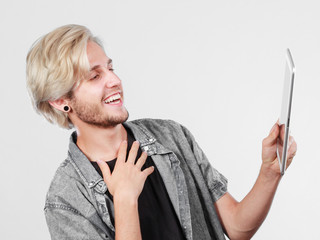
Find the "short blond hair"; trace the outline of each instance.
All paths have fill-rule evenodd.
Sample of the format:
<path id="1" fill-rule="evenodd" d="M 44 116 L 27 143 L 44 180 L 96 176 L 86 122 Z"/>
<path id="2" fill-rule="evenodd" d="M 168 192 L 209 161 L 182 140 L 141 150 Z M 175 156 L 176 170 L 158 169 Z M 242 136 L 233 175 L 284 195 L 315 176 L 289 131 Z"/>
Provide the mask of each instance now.
<path id="1" fill-rule="evenodd" d="M 72 95 L 72 90 L 78 86 L 80 81 L 84 79 L 89 70 L 89 64 L 86 49 L 88 41 L 93 41 L 102 47 L 100 40 L 92 35 L 89 29 L 83 26 L 70 24 L 60 27 L 47 34 L 36 41 L 32 46 L 27 56 L 27 64 L 26 68 L 27 82 L 27 87 L 34 107 L 37 113 L 42 114 L 49 122 L 58 124 L 62 128 L 71 129 L 73 125 L 66 113 L 56 109 L 49 104 L 49 101 L 53 101 L 63 97 L 70 98 Z"/>

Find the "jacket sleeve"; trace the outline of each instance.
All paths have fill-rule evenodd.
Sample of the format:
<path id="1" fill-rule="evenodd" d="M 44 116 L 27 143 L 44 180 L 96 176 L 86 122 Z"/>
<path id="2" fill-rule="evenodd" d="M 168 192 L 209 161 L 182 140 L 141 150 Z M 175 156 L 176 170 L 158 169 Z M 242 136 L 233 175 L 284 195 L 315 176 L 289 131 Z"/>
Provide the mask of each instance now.
<path id="1" fill-rule="evenodd" d="M 54 206 L 45 206 L 45 215 L 50 234 L 52 240 L 66 240 L 72 239 L 83 240 L 88 239 L 93 240 L 111 240 L 103 232 L 98 230 L 88 219 L 84 217 L 76 210 L 67 206 L 59 204 Z"/>
<path id="2" fill-rule="evenodd" d="M 194 137 L 189 130 L 185 127 L 181 125 L 181 127 L 192 151 L 202 174 L 209 190 L 214 200 L 216 201 L 221 197 L 227 192 L 227 184 L 228 182 L 226 177 L 225 177 L 213 167 L 211 165 L 209 161 L 204 153 L 197 143 Z"/>

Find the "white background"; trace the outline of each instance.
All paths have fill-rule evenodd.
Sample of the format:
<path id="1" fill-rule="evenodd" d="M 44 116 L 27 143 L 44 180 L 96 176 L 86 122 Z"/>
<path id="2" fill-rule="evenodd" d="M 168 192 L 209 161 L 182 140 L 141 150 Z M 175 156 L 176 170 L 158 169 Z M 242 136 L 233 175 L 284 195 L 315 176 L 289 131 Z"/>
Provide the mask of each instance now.
<path id="1" fill-rule="evenodd" d="M 287 1 L 283 0 L 271 1 L 215 1 L 194 0 L 124 1 L 97 0 L 87 1 L 43 1 L 0 1 L 0 21 L 1 113 L 0 222 L 0 239 L 50 239 L 43 212 L 46 191 L 56 169 L 66 156 L 70 132 L 48 123 L 33 111 L 25 85 L 25 58 L 31 45 L 36 39 L 57 27 L 71 23 L 86 25 L 104 41 L 107 54 L 114 60 L 114 66 L 124 85 L 126 104 L 131 120 L 144 117 L 171 119 L 178 121 L 190 129 L 214 166 L 229 179 L 229 191 L 237 200 L 241 200 L 251 188 L 257 176 L 261 161 L 261 142 L 279 116 L 286 47 L 290 47 L 296 66 L 296 75 L 292 119 L 292 133 L 298 144 L 297 156 L 281 182 L 268 217 L 253 239 L 320 239 L 319 228 L 320 205 L 319 182 L 319 101 L 320 7 L 318 1 Z"/>

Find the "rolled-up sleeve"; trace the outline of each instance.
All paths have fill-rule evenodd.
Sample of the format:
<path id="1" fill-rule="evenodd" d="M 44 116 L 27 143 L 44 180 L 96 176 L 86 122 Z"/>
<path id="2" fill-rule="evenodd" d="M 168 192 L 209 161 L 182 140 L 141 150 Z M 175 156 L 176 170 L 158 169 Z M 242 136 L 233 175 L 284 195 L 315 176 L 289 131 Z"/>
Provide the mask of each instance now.
<path id="1" fill-rule="evenodd" d="M 206 183 L 214 201 L 216 201 L 221 197 L 227 192 L 227 186 L 228 182 L 226 177 L 224 176 L 218 171 L 213 167 L 211 165 L 205 154 L 199 146 L 194 137 L 191 133 L 186 127 L 182 126 L 181 126 L 183 131 L 192 150 L 194 154 L 196 160 L 199 166 Z"/>

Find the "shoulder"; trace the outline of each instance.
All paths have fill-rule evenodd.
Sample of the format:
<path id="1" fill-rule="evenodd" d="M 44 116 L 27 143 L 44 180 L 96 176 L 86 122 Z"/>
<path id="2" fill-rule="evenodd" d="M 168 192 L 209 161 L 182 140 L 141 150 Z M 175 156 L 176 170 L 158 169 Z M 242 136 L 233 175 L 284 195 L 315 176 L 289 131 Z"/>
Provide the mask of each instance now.
<path id="1" fill-rule="evenodd" d="M 152 142 L 152 138 L 154 138 L 165 147 L 167 147 L 170 149 L 178 151 L 178 149 L 182 149 L 187 150 L 190 145 L 190 141 L 192 138 L 192 136 L 188 130 L 184 126 L 177 122 L 172 120 L 164 119 L 153 119 L 147 118 L 149 119 L 140 119 L 129 122 L 127 124 L 135 134 L 138 140 L 143 139 L 146 135 Z"/>
<path id="2" fill-rule="evenodd" d="M 167 119 L 157 119 L 145 118 L 143 119 L 138 119 L 130 122 L 130 123 L 145 129 L 152 134 L 155 138 L 160 139 L 165 138 L 169 138 L 178 140 L 180 142 L 184 139 L 188 142 L 195 140 L 191 132 L 183 125 L 173 120 Z"/>
<path id="3" fill-rule="evenodd" d="M 145 128 L 152 132 L 159 133 L 157 132 L 168 133 L 183 131 L 184 128 L 186 128 L 179 123 L 173 120 L 169 119 L 158 119 L 146 118 L 142 118 L 144 119 L 139 119 L 128 122 L 129 125 L 134 125 Z"/>

